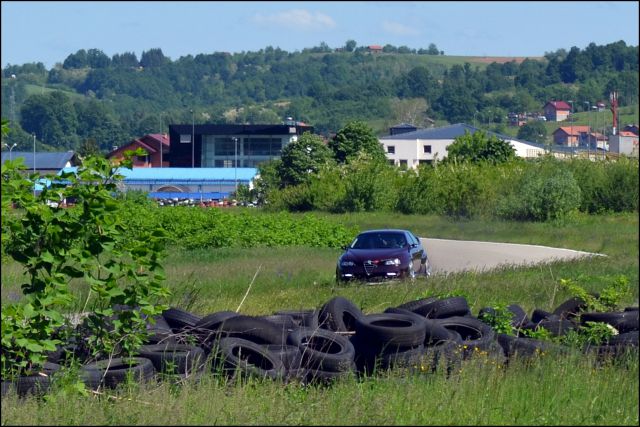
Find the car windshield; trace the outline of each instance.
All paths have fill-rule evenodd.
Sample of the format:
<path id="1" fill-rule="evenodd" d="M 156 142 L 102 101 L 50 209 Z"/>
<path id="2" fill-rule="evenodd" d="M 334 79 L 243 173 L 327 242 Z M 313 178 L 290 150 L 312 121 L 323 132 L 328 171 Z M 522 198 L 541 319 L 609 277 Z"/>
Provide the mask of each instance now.
<path id="1" fill-rule="evenodd" d="M 406 244 L 406 240 L 403 234 L 397 233 L 369 233 L 358 236 L 352 244 L 350 248 L 357 249 L 382 249 L 403 248 Z"/>

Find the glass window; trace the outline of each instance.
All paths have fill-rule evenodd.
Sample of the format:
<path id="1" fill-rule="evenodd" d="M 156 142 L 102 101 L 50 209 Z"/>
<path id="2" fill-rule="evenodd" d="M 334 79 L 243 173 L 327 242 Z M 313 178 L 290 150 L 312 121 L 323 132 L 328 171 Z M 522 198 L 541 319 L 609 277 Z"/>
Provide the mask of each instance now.
<path id="1" fill-rule="evenodd" d="M 191 134 L 180 134 L 180 143 L 190 143 L 191 141 Z"/>
<path id="2" fill-rule="evenodd" d="M 423 147 L 424 153 L 430 153 L 432 152 L 431 147 L 431 145 L 424 145 Z"/>
<path id="3" fill-rule="evenodd" d="M 387 153 L 390 154 L 395 154 L 395 146 L 387 146 Z"/>

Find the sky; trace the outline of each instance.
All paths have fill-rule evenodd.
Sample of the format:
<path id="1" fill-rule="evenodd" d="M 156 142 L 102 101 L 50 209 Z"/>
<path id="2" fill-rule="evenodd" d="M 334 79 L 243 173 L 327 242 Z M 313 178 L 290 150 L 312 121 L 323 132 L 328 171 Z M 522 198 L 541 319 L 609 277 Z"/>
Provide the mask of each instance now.
<path id="1" fill-rule="evenodd" d="M 561 48 L 568 50 L 574 46 L 583 49 L 591 42 L 603 45 L 623 40 L 628 45 L 639 46 L 639 1 L 547 1 L 539 2 L 517 1 L 447 1 L 443 2 L 361 1 L 253 2 L 230 1 L 5 1 L 1 3 L 1 66 L 41 62 L 49 69 L 80 49 L 99 49 L 110 57 L 117 53 L 134 52 L 139 59 L 143 51 L 159 47 L 165 55 L 175 61 L 182 56 L 223 52 L 257 51 L 271 45 L 290 52 L 318 46 L 323 42 L 332 48 L 342 47 L 347 40 L 355 40 L 358 46 L 390 44 L 418 49 L 434 44 L 447 55 L 468 56 L 540 56 Z"/>

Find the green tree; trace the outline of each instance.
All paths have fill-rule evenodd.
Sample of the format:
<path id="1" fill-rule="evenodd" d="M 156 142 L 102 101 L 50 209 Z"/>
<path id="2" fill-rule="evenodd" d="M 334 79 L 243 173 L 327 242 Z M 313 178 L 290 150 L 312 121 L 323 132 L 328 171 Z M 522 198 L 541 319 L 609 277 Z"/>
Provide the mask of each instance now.
<path id="1" fill-rule="evenodd" d="M 434 43 L 430 43 L 428 47 L 427 54 L 432 55 L 439 55 L 440 53 L 439 49 L 437 47 Z"/>
<path id="2" fill-rule="evenodd" d="M 21 119 L 20 124 L 23 129 L 30 133 L 35 133 L 40 140 L 59 149 L 75 147 L 77 139 L 77 131 L 78 121 L 75 109 L 69 97 L 60 91 L 55 91 L 45 95 L 31 95 L 23 105 L 21 109 Z"/>
<path id="3" fill-rule="evenodd" d="M 356 41 L 352 40 L 347 40 L 346 44 L 345 42 L 345 47 L 344 47 L 347 52 L 353 52 L 355 49 L 357 44 Z"/>
<path id="4" fill-rule="evenodd" d="M 517 136 L 518 138 L 523 140 L 545 144 L 547 139 L 547 130 L 545 125 L 540 121 L 534 120 L 526 123 L 526 124 L 519 128 Z"/>
<path id="5" fill-rule="evenodd" d="M 164 65 L 170 63 L 170 59 L 165 56 L 160 48 L 154 48 L 143 52 L 141 56 L 140 63 L 144 68 L 159 67 Z"/>
<path id="6" fill-rule="evenodd" d="M 320 136 L 306 132 L 295 142 L 293 142 L 284 147 L 281 154 L 281 162 L 279 166 L 278 173 L 280 176 L 282 186 L 297 185 L 307 181 L 310 175 L 316 174 L 322 166 L 328 164 L 332 159 L 332 152 L 324 143 Z"/>
<path id="7" fill-rule="evenodd" d="M 365 123 L 361 121 L 353 121 L 348 123 L 345 127 L 339 130 L 334 138 L 329 141 L 329 148 L 333 151 L 335 159 L 340 163 L 347 163 L 361 152 L 363 152 L 370 156 L 373 160 L 385 162 L 386 156 L 382 146 L 370 127 Z"/>
<path id="8" fill-rule="evenodd" d="M 456 138 L 452 144 L 447 147 L 448 154 L 445 162 L 463 162 L 468 161 L 474 163 L 485 161 L 493 163 L 501 163 L 506 162 L 515 158 L 515 150 L 509 143 L 500 139 L 493 134 L 489 136 L 483 131 L 477 131 L 472 134 L 465 130 L 465 134 Z"/>

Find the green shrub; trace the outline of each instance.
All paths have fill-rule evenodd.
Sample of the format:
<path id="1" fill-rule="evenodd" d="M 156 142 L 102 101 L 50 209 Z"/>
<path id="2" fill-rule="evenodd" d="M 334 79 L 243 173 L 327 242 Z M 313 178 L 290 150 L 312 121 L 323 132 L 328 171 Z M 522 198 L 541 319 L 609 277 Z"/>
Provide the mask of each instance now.
<path id="1" fill-rule="evenodd" d="M 519 181 L 513 182 L 514 190 L 500 202 L 497 211 L 500 217 L 508 219 L 542 221 L 555 220 L 561 220 L 565 218 L 572 212 L 579 208 L 581 199 L 581 191 L 574 177 L 564 164 L 554 159 L 547 159 L 527 166 Z"/>

